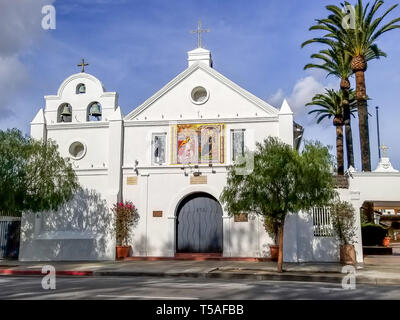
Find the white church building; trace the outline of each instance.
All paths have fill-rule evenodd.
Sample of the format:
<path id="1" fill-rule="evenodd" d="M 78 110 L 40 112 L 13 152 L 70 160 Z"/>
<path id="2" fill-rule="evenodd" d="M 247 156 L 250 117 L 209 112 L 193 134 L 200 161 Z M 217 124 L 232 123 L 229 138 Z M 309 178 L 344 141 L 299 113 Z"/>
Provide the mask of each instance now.
<path id="1" fill-rule="evenodd" d="M 286 100 L 279 108 L 272 106 L 239 86 L 214 69 L 210 51 L 200 47 L 188 53 L 188 67 L 142 104 L 125 116 L 120 111 L 117 92 L 107 92 L 100 80 L 84 71 L 84 62 L 82 62 L 82 72 L 72 75 L 63 81 L 55 95 L 45 96 L 45 105 L 31 122 L 31 136 L 36 139 L 53 139 L 58 143 L 60 153 L 71 160 L 83 190 L 58 211 L 38 214 L 25 213 L 22 218 L 19 260 L 28 261 L 65 260 L 115 260 L 115 237 L 112 229 L 113 215 L 110 209 L 117 202 L 131 200 L 138 209 L 140 220 L 132 232 L 132 256 L 145 257 L 173 257 L 179 253 L 212 253 L 227 257 L 269 257 L 269 245 L 273 242 L 264 229 L 262 218 L 258 216 L 230 217 L 218 200 L 226 181 L 228 167 L 246 150 L 254 150 L 256 142 L 260 142 L 269 136 L 277 137 L 297 149 L 301 140 L 302 128 L 294 122 L 292 110 Z M 299 262 L 310 261 L 339 261 L 338 244 L 326 227 L 329 223 L 325 213 L 317 211 L 310 213 L 294 213 L 288 216 L 285 228 L 285 261 Z M 347 189 L 341 189 L 341 196 L 361 208 L 366 184 L 358 179 L 372 179 L 354 172 Z M 358 261 L 362 262 L 361 232 L 358 227 L 356 248 Z M 396 184 L 400 184 L 399 173 L 389 173 Z M 388 200 L 398 200 L 389 195 L 385 194 Z M 360 225 L 360 218 L 357 214 L 357 224 Z M 379 177 L 387 173 L 378 173 Z"/>

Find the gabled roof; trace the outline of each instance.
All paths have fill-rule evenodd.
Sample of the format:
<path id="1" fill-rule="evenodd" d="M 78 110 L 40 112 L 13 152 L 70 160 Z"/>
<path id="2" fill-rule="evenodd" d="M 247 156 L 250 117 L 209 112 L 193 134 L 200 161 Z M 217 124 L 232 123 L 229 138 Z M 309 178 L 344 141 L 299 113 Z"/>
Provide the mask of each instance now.
<path id="1" fill-rule="evenodd" d="M 214 69 L 209 67 L 205 64 L 200 62 L 196 62 L 173 79 L 157 92 L 135 109 L 126 116 L 123 120 L 131 120 L 135 118 L 143 112 L 148 108 L 155 102 L 181 82 L 195 72 L 196 70 L 201 69 L 217 80 L 233 90 L 253 104 L 272 116 L 277 116 L 280 110 L 278 110 L 266 102 L 252 94 L 230 80 Z"/>

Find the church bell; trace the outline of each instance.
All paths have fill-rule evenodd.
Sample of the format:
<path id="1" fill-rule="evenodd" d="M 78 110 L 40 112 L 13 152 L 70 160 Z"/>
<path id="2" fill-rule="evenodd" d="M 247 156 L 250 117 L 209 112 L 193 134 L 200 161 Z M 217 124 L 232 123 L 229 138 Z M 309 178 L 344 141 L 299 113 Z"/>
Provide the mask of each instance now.
<path id="1" fill-rule="evenodd" d="M 96 117 L 96 118 L 101 116 L 102 114 L 100 109 L 100 105 L 98 103 L 94 103 L 91 107 L 90 112 L 91 110 L 90 115 Z"/>
<path id="2" fill-rule="evenodd" d="M 66 117 L 72 116 L 72 114 L 70 109 L 68 105 L 64 105 L 63 109 L 61 113 L 61 116 Z"/>

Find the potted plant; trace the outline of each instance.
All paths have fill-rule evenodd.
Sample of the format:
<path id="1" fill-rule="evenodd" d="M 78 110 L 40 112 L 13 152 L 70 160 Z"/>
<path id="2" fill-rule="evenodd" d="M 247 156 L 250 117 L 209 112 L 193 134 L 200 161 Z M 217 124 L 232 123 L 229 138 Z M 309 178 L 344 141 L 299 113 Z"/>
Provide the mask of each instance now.
<path id="1" fill-rule="evenodd" d="M 115 221 L 116 243 L 116 258 L 120 259 L 128 257 L 131 249 L 129 243 L 131 232 L 132 227 L 137 223 L 139 219 L 139 215 L 136 207 L 129 200 L 124 202 L 120 202 L 114 205 L 112 209 L 115 215 Z"/>
<path id="2" fill-rule="evenodd" d="M 270 256 L 272 261 L 278 261 L 279 251 L 279 223 L 271 217 L 269 216 L 265 216 L 264 219 L 264 227 L 268 234 L 272 237 L 273 241 L 274 241 L 272 245 L 269 245 L 270 251 Z"/>
<path id="3" fill-rule="evenodd" d="M 388 247 L 390 246 L 390 242 L 391 238 L 390 236 L 386 236 L 383 240 L 383 246 Z"/>
<path id="4" fill-rule="evenodd" d="M 354 240 L 356 228 L 355 227 L 355 211 L 353 207 L 350 203 L 343 201 L 338 200 L 330 205 L 330 211 L 331 219 L 334 231 L 337 237 L 340 242 L 340 262 L 344 264 L 356 264 L 356 254 L 354 246 L 355 241 Z"/>

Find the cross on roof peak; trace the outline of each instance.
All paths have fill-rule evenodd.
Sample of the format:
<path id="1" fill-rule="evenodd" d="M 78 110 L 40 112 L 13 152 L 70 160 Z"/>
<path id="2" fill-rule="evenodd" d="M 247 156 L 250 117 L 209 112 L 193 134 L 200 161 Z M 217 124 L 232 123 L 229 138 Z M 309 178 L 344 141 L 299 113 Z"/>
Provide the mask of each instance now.
<path id="1" fill-rule="evenodd" d="M 198 26 L 196 30 L 191 30 L 190 33 L 193 34 L 197 33 L 197 46 L 198 48 L 202 48 L 202 33 L 205 32 L 210 32 L 210 29 L 202 29 L 202 23 L 200 19 L 198 22 Z"/>
<path id="2" fill-rule="evenodd" d="M 82 61 L 80 65 L 79 63 L 77 66 L 82 68 L 81 72 L 84 73 L 85 71 L 84 67 L 89 65 L 87 62 L 86 64 L 84 60 L 82 57 Z"/>

